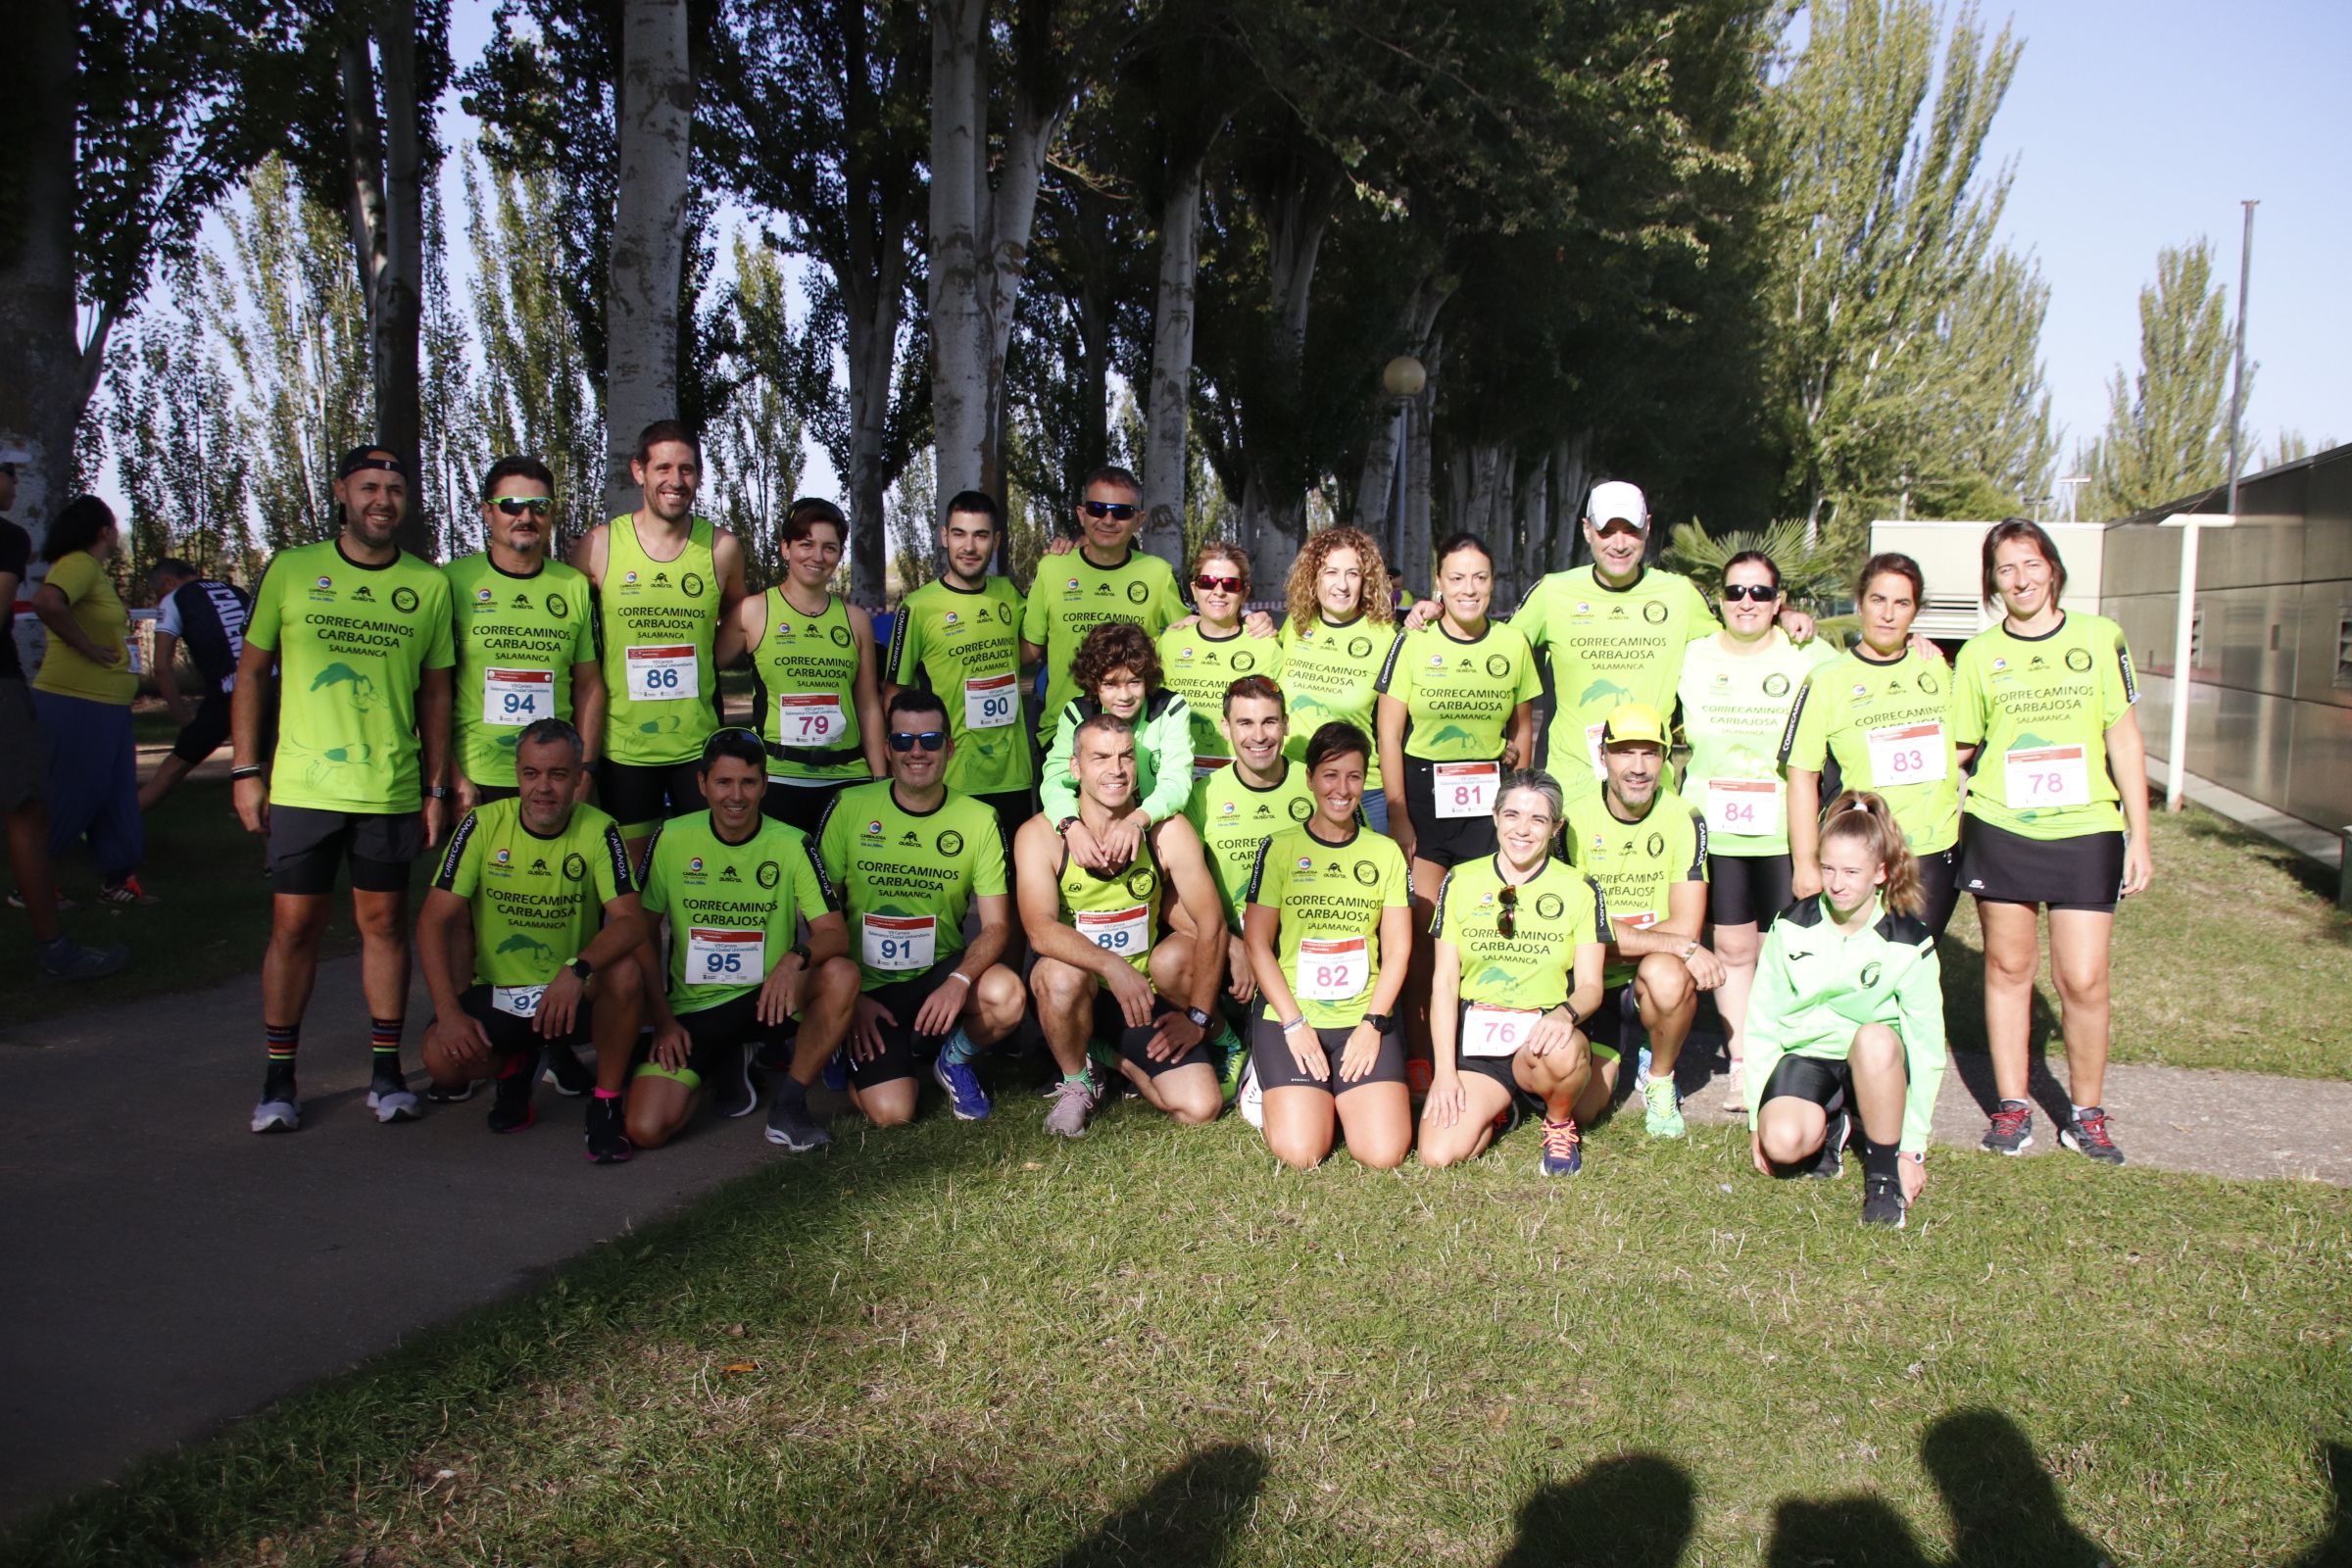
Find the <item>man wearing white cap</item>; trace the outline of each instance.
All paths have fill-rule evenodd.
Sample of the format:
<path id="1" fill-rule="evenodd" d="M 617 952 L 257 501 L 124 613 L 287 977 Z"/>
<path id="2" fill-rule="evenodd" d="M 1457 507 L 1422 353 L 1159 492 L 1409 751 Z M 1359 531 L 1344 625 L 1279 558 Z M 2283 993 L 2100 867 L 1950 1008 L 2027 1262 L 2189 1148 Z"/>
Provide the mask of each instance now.
<path id="1" fill-rule="evenodd" d="M 1663 714 L 1673 711 L 1685 650 L 1690 642 L 1721 629 L 1703 595 L 1686 576 L 1644 564 L 1650 524 L 1643 492 L 1632 482 L 1608 479 L 1592 487 L 1582 526 L 1593 557 L 1592 564 L 1544 576 L 1532 587 L 1509 622 L 1533 647 L 1547 653 L 1555 702 L 1539 746 L 1538 763 L 1557 776 L 1570 802 L 1596 795 L 1601 775 L 1600 737 L 1607 715 L 1621 704 L 1638 704 Z M 1785 610 L 1779 623 L 1795 642 L 1812 638 L 1813 618 L 1801 611 Z"/>

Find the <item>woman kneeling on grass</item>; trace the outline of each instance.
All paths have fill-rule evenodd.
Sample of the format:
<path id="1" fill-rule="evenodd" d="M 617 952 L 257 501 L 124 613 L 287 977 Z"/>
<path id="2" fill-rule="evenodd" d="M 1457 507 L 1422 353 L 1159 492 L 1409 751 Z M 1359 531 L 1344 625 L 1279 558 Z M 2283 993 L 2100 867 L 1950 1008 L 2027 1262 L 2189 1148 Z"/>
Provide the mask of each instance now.
<path id="1" fill-rule="evenodd" d="M 1600 1005 L 1608 926 L 1600 893 L 1591 881 L 1550 852 L 1564 812 L 1560 786 L 1545 772 L 1526 770 L 1505 777 L 1493 809 L 1497 851 L 1448 869 L 1437 893 L 1430 1020 L 1435 1072 L 1420 1125 L 1420 1158 L 1434 1168 L 1472 1158 L 1487 1147 L 1521 1092 L 1544 1103 L 1541 1171 L 1544 1176 L 1572 1176 L 1582 1165 L 1576 1106 L 1592 1079 L 1592 1056 L 1578 1025 Z"/>
<path id="2" fill-rule="evenodd" d="M 1244 935 L 1264 1008 L 1252 1031 L 1250 1071 L 1263 1097 L 1258 1118 L 1270 1151 L 1294 1168 L 1312 1168 L 1330 1154 L 1339 1129 L 1359 1164 L 1391 1169 L 1406 1158 L 1413 1131 L 1402 1040 L 1392 1010 L 1404 984 L 1412 937 L 1409 874 L 1396 843 L 1358 823 L 1371 742 L 1355 725 L 1335 720 L 1315 731 L 1304 758 L 1314 813 L 1304 822 L 1276 832 L 1261 845 L 1248 893 Z M 1242 1095 L 1247 1116 L 1250 1090 Z"/>
<path id="3" fill-rule="evenodd" d="M 1838 1177 L 1851 1119 L 1858 1111 L 1865 1174 L 1862 1223 L 1899 1227 L 1925 1182 L 1924 1157 L 1946 1057 L 1936 938 L 1922 917 L 1924 900 L 1916 862 L 1886 802 L 1875 794 L 1846 792 L 1835 801 L 1821 823 L 1818 854 L 1824 891 L 1785 911 L 1765 939 L 1749 1012 L 1745 1073 L 1754 1163 L 1766 1175 L 1802 1166 L 1813 1176 Z"/>

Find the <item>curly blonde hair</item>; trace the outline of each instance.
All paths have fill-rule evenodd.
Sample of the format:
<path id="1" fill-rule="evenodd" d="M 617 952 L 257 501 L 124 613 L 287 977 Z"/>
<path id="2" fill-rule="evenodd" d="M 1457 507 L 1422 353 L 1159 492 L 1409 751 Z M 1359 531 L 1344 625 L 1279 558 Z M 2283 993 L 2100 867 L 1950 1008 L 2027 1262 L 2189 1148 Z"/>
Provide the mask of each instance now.
<path id="1" fill-rule="evenodd" d="M 1293 564 L 1286 590 L 1289 624 L 1302 629 L 1316 624 L 1321 614 L 1317 589 L 1320 572 L 1333 551 L 1349 548 L 1357 552 L 1363 570 L 1358 609 L 1375 623 L 1389 623 L 1395 618 L 1391 581 L 1377 543 L 1366 532 L 1350 526 L 1334 526 L 1311 533 Z"/>

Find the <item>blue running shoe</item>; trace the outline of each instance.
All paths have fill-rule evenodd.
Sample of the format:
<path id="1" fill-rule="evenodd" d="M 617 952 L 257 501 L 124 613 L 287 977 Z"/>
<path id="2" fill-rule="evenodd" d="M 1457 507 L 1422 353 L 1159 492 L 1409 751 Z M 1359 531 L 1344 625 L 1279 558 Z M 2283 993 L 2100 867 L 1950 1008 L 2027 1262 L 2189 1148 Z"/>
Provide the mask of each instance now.
<path id="1" fill-rule="evenodd" d="M 1543 1123 L 1543 1139 L 1540 1170 L 1543 1175 L 1562 1177 L 1575 1175 L 1581 1168 L 1581 1134 L 1573 1119 L 1556 1121 L 1546 1118 Z"/>
<path id="2" fill-rule="evenodd" d="M 845 1047 L 837 1050 L 828 1059 L 821 1071 L 821 1081 L 826 1089 L 836 1094 L 846 1094 L 850 1086 L 849 1059 Z"/>
<path id="3" fill-rule="evenodd" d="M 969 1061 L 954 1060 L 944 1048 L 934 1062 L 933 1076 L 947 1094 L 951 1109 L 957 1120 L 972 1121 L 984 1119 L 991 1113 L 991 1102 Z"/>

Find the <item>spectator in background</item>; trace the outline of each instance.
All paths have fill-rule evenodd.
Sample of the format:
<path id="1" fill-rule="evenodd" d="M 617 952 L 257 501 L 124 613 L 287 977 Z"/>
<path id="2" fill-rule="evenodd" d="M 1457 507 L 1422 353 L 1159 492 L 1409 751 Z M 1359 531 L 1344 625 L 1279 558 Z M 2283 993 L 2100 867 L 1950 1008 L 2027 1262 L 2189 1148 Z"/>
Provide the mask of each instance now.
<path id="1" fill-rule="evenodd" d="M 138 794 L 139 810 L 148 812 L 229 737 L 231 697 L 252 599 L 243 589 L 226 581 L 204 578 L 187 561 L 168 557 L 149 569 L 148 585 L 160 612 L 153 651 L 156 688 L 180 730 L 172 749 Z M 177 689 L 176 654 L 183 642 L 199 676 L 198 695 L 191 699 Z"/>
<path id="2" fill-rule="evenodd" d="M 154 902 L 136 880 L 144 846 L 130 708 L 138 686 L 127 644 L 128 612 L 110 578 L 107 564 L 121 547 L 116 516 L 104 502 L 86 493 L 69 502 L 51 522 L 42 553 L 50 567 L 32 605 L 50 635 L 33 687 L 35 710 L 49 741 L 48 793 L 53 808 L 48 849 L 52 858 L 86 836 L 102 878 L 99 899 L 113 906 Z"/>
<path id="3" fill-rule="evenodd" d="M 25 681 L 14 634 L 15 605 L 29 563 L 30 539 L 25 530 L 0 515 L 0 606 L 8 609 L 8 636 L 0 641 L 0 818 L 4 818 L 6 851 L 18 888 L 8 902 L 25 910 L 38 951 L 41 974 L 51 978 L 95 979 L 118 971 L 127 959 L 127 950 L 118 945 L 96 950 L 62 935 L 57 922 L 58 905 L 46 848 L 50 822 L 44 802 L 49 755 Z M 18 481 L 16 462 L 0 462 L 0 514 L 14 507 Z"/>

